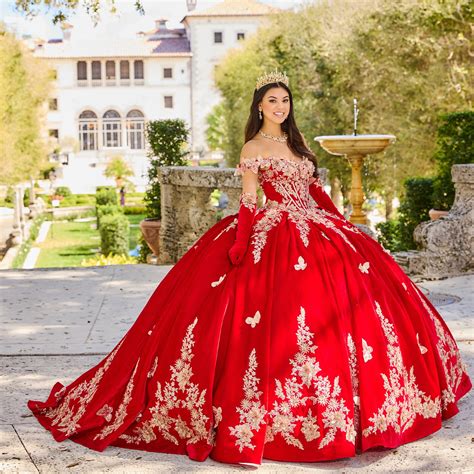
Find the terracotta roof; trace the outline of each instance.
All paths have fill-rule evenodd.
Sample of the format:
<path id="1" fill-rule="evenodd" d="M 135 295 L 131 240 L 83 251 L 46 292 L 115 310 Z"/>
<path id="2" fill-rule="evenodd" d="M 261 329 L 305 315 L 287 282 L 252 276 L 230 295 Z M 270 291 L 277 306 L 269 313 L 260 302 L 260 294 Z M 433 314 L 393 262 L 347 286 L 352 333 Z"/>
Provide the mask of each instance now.
<path id="1" fill-rule="evenodd" d="M 280 12 L 280 8 L 275 7 L 265 4 L 260 3 L 255 0 L 224 0 L 224 1 L 206 9 L 202 10 L 198 9 L 188 13 L 181 21 L 183 22 L 186 19 L 190 17 L 205 17 L 228 16 L 260 16 Z"/>
<path id="2" fill-rule="evenodd" d="M 150 39 L 146 38 L 137 38 L 125 39 L 117 38 L 112 41 L 83 40 L 79 41 L 69 40 L 71 41 L 47 42 L 42 47 L 35 49 L 35 55 L 44 58 L 106 58 L 129 57 L 184 56 L 191 56 L 190 45 L 188 39 L 184 37 L 154 39 Z"/>

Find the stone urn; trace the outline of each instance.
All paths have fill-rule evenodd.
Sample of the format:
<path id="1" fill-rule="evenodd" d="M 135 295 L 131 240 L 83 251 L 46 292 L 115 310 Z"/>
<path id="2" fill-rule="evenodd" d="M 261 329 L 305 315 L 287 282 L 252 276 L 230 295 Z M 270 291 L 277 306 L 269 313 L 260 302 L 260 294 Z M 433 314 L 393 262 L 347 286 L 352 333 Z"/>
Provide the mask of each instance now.
<path id="1" fill-rule="evenodd" d="M 445 216 L 449 215 L 449 211 L 433 209 L 430 209 L 429 212 L 429 216 L 431 221 L 433 221 Z"/>
<path id="2" fill-rule="evenodd" d="M 140 222 L 140 228 L 143 236 L 153 254 L 158 257 L 159 253 L 159 239 L 161 224 L 161 220 L 157 219 L 149 218 L 151 219 L 145 219 Z"/>

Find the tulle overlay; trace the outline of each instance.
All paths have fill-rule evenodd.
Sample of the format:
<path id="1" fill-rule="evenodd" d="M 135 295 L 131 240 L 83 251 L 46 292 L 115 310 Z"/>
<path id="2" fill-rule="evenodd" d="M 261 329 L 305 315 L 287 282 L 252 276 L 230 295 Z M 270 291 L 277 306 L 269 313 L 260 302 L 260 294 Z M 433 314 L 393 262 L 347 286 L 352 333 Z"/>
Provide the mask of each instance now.
<path id="1" fill-rule="evenodd" d="M 457 413 L 457 401 L 472 387 L 453 338 L 436 309 L 380 245 L 342 217 L 322 207 L 309 195 L 310 186 L 321 186 L 312 176 L 314 169 L 311 161 L 291 162 L 279 157 L 257 157 L 244 161 L 237 174 L 249 169 L 257 173 L 267 201 L 257 212 L 248 249 L 240 265 L 232 266 L 226 254 L 236 238 L 237 215 L 230 215 L 213 226 L 187 252 L 160 283 L 135 322 L 109 355 L 66 387 L 57 382 L 46 402 L 28 401 L 28 405 L 42 425 L 59 441 L 69 439 L 100 452 L 110 445 L 149 451 L 186 454 L 194 460 L 214 459 L 225 462 L 260 463 L 262 458 L 291 461 L 318 461 L 347 457 L 376 446 L 393 447 L 421 438 L 440 429 L 441 420 Z"/>

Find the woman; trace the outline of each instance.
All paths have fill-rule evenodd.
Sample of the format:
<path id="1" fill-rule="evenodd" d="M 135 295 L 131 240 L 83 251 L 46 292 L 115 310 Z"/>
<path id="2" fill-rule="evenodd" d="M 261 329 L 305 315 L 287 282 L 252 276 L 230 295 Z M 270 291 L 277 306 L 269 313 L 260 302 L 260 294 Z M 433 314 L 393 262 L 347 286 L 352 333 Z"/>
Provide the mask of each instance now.
<path id="1" fill-rule="evenodd" d="M 242 175 L 243 187 L 238 214 L 225 217 L 196 242 L 160 283 L 131 328 L 107 357 L 66 387 L 57 382 L 46 402 L 29 401 L 28 406 L 57 441 L 69 439 L 100 452 L 110 445 L 150 451 L 184 454 L 195 460 L 213 459 L 227 463 L 260 464 L 263 458 L 285 461 L 318 461 L 349 457 L 373 447 L 392 448 L 431 434 L 440 428 L 441 420 L 457 414 L 457 401 L 472 388 L 452 335 L 434 307 L 379 244 L 345 219 L 337 210 L 318 181 L 316 161 L 295 124 L 291 94 L 286 76 L 275 71 L 258 79 L 246 129 L 246 139 L 237 173 Z M 257 208 L 257 184 L 261 185 L 267 199 L 263 207 Z"/>

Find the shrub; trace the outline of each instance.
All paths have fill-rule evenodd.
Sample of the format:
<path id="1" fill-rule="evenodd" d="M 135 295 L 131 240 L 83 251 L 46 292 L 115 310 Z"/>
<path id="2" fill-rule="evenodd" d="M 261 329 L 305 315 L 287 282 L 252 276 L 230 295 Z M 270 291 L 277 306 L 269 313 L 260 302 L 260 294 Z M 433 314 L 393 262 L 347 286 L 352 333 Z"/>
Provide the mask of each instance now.
<path id="1" fill-rule="evenodd" d="M 94 266 L 103 266 L 125 264 L 134 264 L 138 263 L 137 258 L 130 256 L 126 254 L 118 255 L 114 255 L 111 254 L 107 255 L 101 255 L 93 257 L 89 259 L 85 259 L 81 261 L 81 266 L 85 267 Z"/>
<path id="2" fill-rule="evenodd" d="M 379 243 L 385 248 L 391 251 L 398 251 L 402 250 L 400 231 L 401 228 L 399 220 L 387 220 L 389 221 L 379 223 L 375 226 Z"/>
<path id="3" fill-rule="evenodd" d="M 451 169 L 454 164 L 474 163 L 474 111 L 446 114 L 440 116 L 441 122 L 437 132 L 437 149 L 435 155 L 435 159 L 437 163 L 437 172 L 434 182 L 434 189 L 433 193 L 434 205 L 435 209 L 449 210 L 454 202 L 455 192 L 454 185 L 452 181 Z"/>
<path id="4" fill-rule="evenodd" d="M 146 212 L 146 207 L 144 206 L 124 206 L 120 208 L 123 210 L 123 211 L 125 215 L 138 215 L 145 214 Z"/>
<path id="5" fill-rule="evenodd" d="M 118 198 L 116 190 L 114 187 L 102 186 L 96 188 L 96 206 L 106 205 L 107 204 L 111 204 L 118 205 Z"/>
<path id="6" fill-rule="evenodd" d="M 148 185 L 144 200 L 146 205 L 146 212 L 147 218 L 152 218 L 161 219 L 161 191 L 157 173 L 159 167 L 164 166 L 182 166 L 186 165 L 185 157 L 187 153 L 184 149 L 189 131 L 186 127 L 185 122 L 180 119 L 168 119 L 162 120 L 149 121 L 146 126 L 146 137 L 150 147 L 150 151 L 148 155 L 150 159 L 150 165 L 148 169 Z"/>
<path id="7" fill-rule="evenodd" d="M 106 205 L 101 205 L 96 207 L 97 226 L 98 230 L 100 227 L 102 218 L 106 215 L 121 214 L 123 213 L 121 207 L 116 204 L 104 204 Z"/>
<path id="8" fill-rule="evenodd" d="M 413 239 L 413 233 L 416 226 L 420 223 L 429 219 L 429 211 L 433 206 L 433 178 L 409 178 L 404 181 L 405 194 L 401 201 L 399 209 L 400 233 L 400 239 L 402 250 L 415 249 L 416 245 Z"/>
<path id="9" fill-rule="evenodd" d="M 71 190 L 66 186 L 60 186 L 55 189 L 55 195 L 63 196 L 65 198 L 71 196 L 72 194 Z"/>
<path id="10" fill-rule="evenodd" d="M 101 250 L 102 254 L 107 255 L 112 254 L 116 255 L 123 254 L 128 254 L 129 246 L 129 220 L 122 214 L 111 214 L 101 217 L 100 229 L 99 227 L 101 242 Z"/>

